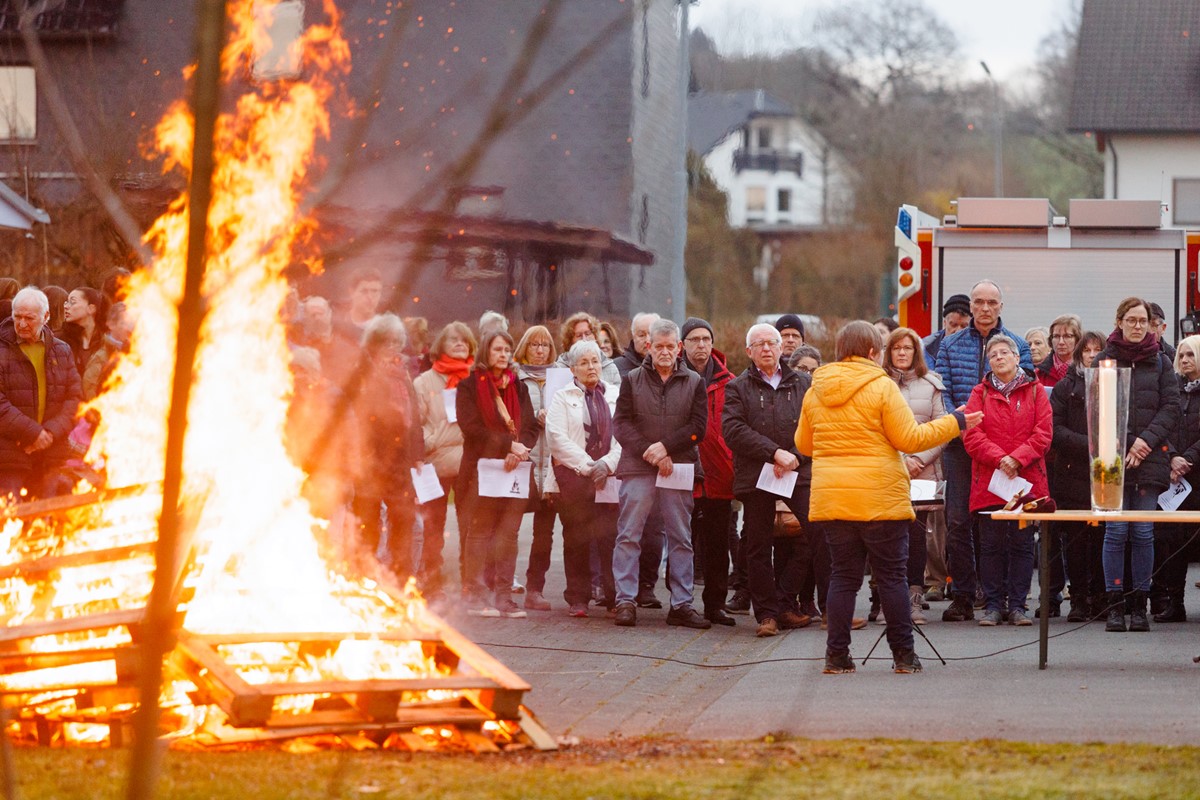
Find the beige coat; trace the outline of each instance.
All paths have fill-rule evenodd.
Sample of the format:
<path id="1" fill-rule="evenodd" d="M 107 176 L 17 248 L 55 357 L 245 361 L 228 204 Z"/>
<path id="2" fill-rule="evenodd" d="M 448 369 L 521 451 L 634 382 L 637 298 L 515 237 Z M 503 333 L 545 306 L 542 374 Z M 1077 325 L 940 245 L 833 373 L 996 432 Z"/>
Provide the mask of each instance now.
<path id="1" fill-rule="evenodd" d="M 449 479 L 458 476 L 463 450 L 463 435 L 458 424 L 449 422 L 445 410 L 442 393 L 448 382 L 448 377 L 431 369 L 419 375 L 414 382 L 418 408 L 421 419 L 426 461 L 433 464 L 439 478 Z"/>

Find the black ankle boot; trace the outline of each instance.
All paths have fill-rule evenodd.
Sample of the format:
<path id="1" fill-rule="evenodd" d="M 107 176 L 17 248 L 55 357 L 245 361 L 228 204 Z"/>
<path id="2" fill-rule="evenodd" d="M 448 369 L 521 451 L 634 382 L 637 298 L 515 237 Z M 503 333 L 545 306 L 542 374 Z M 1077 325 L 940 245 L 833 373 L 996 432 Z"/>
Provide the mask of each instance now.
<path id="1" fill-rule="evenodd" d="M 1105 632 L 1127 632 L 1124 616 L 1124 606 L 1125 600 L 1122 592 L 1117 591 L 1115 592 L 1109 592 L 1105 595 L 1107 607 L 1107 621 L 1105 627 Z"/>
<path id="2" fill-rule="evenodd" d="M 1167 606 L 1161 613 L 1153 615 L 1154 622 L 1162 623 L 1177 623 L 1186 622 L 1187 618 L 1185 607 L 1183 601 L 1183 593 L 1172 590 L 1169 594 Z"/>
<path id="3" fill-rule="evenodd" d="M 1135 592 L 1132 593 L 1133 605 L 1130 618 L 1129 631 L 1134 632 L 1148 632 L 1150 629 L 1149 621 L 1146 610 L 1147 596 L 1145 592 Z"/>

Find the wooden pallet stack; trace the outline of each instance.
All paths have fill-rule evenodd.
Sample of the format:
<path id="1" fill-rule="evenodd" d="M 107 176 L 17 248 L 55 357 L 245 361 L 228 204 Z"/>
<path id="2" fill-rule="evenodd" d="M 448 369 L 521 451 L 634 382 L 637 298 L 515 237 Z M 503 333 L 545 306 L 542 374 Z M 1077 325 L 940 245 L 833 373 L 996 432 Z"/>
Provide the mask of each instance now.
<path id="1" fill-rule="evenodd" d="M 186 595 L 175 645 L 164 666 L 166 676 L 187 685 L 193 721 L 168 737 L 199 746 L 226 746 L 302 737 L 367 735 L 373 742 L 425 750 L 441 739 L 479 752 L 511 744 L 553 750 L 556 742 L 520 702 L 530 686 L 426 608 L 396 629 L 376 632 L 197 633 L 186 629 Z M 0 601 L 17 592 L 34 611 L 0 629 L 0 699 L 19 736 L 46 745 L 72 741 L 71 732 L 82 726 L 107 726 L 106 741 L 116 747 L 127 741 L 129 720 L 137 706 L 138 637 L 153 572 L 153 531 L 141 538 L 124 531 L 121 544 L 63 553 L 61 547 L 38 546 L 32 559 L 0 565 Z M 411 677 L 348 680 L 312 679 L 307 666 L 344 646 L 376 649 L 385 660 L 394 649 L 396 664 L 416 663 Z M 88 511 L 87 506 L 113 499 L 98 493 L 12 507 L 5 516 L 20 519 L 43 537 L 54 535 L 56 518 Z M 97 567 L 106 565 L 124 574 L 143 570 L 145 591 L 122 596 L 99 589 L 81 598 L 77 592 L 54 590 L 72 585 L 72 571 L 88 570 L 93 581 Z M 291 654 L 277 663 L 256 663 L 245 654 L 263 646 Z"/>

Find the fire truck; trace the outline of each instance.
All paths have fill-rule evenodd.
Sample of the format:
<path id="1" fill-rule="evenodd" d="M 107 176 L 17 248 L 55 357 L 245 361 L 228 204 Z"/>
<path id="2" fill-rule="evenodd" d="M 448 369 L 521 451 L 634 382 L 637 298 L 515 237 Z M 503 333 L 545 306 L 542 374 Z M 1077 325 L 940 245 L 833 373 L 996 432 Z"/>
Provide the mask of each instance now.
<path id="1" fill-rule="evenodd" d="M 940 328 L 943 303 L 953 294 L 968 294 L 975 283 L 986 278 L 1000 286 L 1003 296 L 1002 322 L 1018 335 L 1033 327 L 1047 327 L 1059 314 L 1074 313 L 1081 317 L 1084 329 L 1108 334 L 1113 328 L 1117 306 L 1125 297 L 1136 296 L 1161 305 L 1168 320 L 1179 320 L 1180 326 L 1168 326 L 1167 340 L 1200 330 L 1200 292 L 1197 275 L 1200 234 L 1162 226 L 1162 207 L 1158 201 L 1120 200 L 1070 200 L 1067 216 L 1058 215 L 1048 200 L 1027 198 L 959 198 L 954 213 L 940 221 L 910 205 L 900 206 L 894 235 L 898 251 L 896 270 L 898 321 L 924 336 Z"/>

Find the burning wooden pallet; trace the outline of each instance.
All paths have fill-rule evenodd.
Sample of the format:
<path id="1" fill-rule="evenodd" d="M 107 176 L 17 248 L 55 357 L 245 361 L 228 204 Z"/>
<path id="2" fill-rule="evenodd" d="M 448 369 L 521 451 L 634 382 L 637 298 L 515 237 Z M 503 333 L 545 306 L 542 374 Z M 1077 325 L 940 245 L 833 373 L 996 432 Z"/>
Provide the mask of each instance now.
<path id="1" fill-rule="evenodd" d="M 168 677 L 185 686 L 188 705 L 206 712 L 190 714 L 195 726 L 183 725 L 184 711 L 166 710 L 185 729 L 174 737 L 213 746 L 311 736 L 366 734 L 380 742 L 394 733 L 404 746 L 421 750 L 428 739 L 413 732 L 430 730 L 476 749 L 513 742 L 541 749 L 555 749 L 555 741 L 520 702 L 531 686 L 425 608 L 402 629 L 380 632 L 199 633 L 182 628 L 164 666 Z M 66 738 L 70 726 L 107 726 L 107 741 L 120 746 L 138 699 L 135 687 L 139 667 L 138 632 L 145 616 L 145 597 L 136 605 L 89 613 L 56 605 L 53 596 L 42 605 L 40 618 L 0 629 L 0 700 L 26 736 L 46 745 Z M 152 542 L 145 541 L 88 551 L 46 555 L 0 567 L 0 582 L 18 578 L 27 583 L 67 570 L 117 562 L 127 569 L 132 562 L 153 573 Z M 366 668 L 352 678 L 328 679 L 317 670 L 322 660 L 344 650 L 370 655 L 377 669 Z M 38 516 L 61 514 L 97 500 L 93 497 L 36 506 Z M 183 601 L 179 618 L 182 624 L 187 601 Z M 256 655 L 266 648 L 274 655 Z"/>

